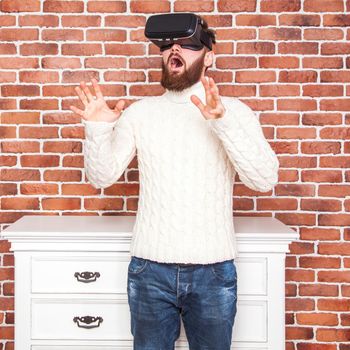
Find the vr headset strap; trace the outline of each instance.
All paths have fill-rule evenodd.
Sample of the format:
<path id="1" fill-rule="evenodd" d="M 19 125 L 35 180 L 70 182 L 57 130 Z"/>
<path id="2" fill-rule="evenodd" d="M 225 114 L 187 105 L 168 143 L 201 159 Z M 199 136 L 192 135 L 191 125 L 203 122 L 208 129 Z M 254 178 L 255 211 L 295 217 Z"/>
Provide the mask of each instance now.
<path id="1" fill-rule="evenodd" d="M 201 29 L 200 40 L 201 42 L 211 50 L 212 50 L 212 41 L 208 34 Z"/>

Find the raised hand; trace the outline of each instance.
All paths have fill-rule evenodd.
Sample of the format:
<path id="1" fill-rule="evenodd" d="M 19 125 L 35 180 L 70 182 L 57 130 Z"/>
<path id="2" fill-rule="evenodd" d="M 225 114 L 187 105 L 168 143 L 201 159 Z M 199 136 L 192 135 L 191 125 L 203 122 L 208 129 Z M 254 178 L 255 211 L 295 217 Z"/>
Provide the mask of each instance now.
<path id="1" fill-rule="evenodd" d="M 113 122 L 119 118 L 123 109 L 125 105 L 125 100 L 119 100 L 113 110 L 109 108 L 104 98 L 96 79 L 92 78 L 91 81 L 95 91 L 96 96 L 93 96 L 90 91 L 90 90 L 84 81 L 80 82 L 81 88 L 75 86 L 75 90 L 80 98 L 85 107 L 84 111 L 76 107 L 71 105 L 70 108 L 72 111 L 80 115 L 84 120 L 91 121 L 100 121 Z"/>
<path id="2" fill-rule="evenodd" d="M 191 95 L 191 101 L 198 107 L 205 119 L 215 119 L 220 118 L 224 115 L 226 111 L 221 101 L 219 94 L 218 88 L 212 78 L 209 78 L 209 83 L 204 76 L 203 78 L 202 76 L 201 81 L 205 89 L 206 99 L 206 104 L 203 104 L 199 97 L 195 95 Z"/>

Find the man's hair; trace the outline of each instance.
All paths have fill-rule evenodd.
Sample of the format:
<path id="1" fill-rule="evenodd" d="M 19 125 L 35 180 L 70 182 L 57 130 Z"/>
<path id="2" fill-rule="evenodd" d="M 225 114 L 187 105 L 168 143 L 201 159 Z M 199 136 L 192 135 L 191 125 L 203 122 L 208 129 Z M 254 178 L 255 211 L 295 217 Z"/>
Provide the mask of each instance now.
<path id="1" fill-rule="evenodd" d="M 216 44 L 216 34 L 215 30 L 208 27 L 208 24 L 206 20 L 202 17 L 198 15 L 197 16 L 202 19 L 202 27 L 203 31 L 205 31 L 210 37 L 212 41 L 212 44 Z M 211 51 L 205 46 L 204 45 L 205 49 L 205 52 Z M 206 72 L 209 67 L 206 67 L 205 72 Z"/>
<path id="2" fill-rule="evenodd" d="M 208 34 L 211 38 L 212 39 L 212 43 L 215 44 L 216 42 L 216 33 L 214 29 L 208 28 L 208 24 L 206 20 L 200 16 L 198 14 L 197 16 L 202 19 L 202 28 L 204 32 L 208 33 Z"/>

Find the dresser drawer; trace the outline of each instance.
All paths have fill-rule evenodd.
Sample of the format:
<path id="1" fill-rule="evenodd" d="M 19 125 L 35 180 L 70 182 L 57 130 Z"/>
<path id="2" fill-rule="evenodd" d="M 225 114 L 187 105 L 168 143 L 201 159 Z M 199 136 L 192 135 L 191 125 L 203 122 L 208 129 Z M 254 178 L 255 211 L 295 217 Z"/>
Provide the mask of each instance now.
<path id="1" fill-rule="evenodd" d="M 33 256 L 31 260 L 31 293 L 98 293 L 126 294 L 127 272 L 130 256 L 92 256 Z M 266 257 L 246 257 L 236 259 L 235 262 L 237 268 L 238 284 L 238 289 L 237 293 L 241 295 L 262 296 L 267 296 L 267 266 L 268 262 Z"/>
<path id="2" fill-rule="evenodd" d="M 265 257 L 241 257 L 234 260 L 237 270 L 237 294 L 241 295 L 252 296 L 266 296 L 267 298 L 268 292 L 267 288 L 268 284 L 267 277 L 268 265 L 268 259 Z"/>
<path id="3" fill-rule="evenodd" d="M 30 349 L 33 350 L 133 350 L 132 340 L 130 345 L 114 346 L 92 345 L 71 345 L 73 346 L 67 345 L 32 345 Z M 175 349 L 178 350 L 189 350 L 188 346 L 179 345 L 179 346 L 175 345 Z M 257 348 L 259 349 L 253 349 L 249 348 L 248 350 L 266 350 L 268 349 Z M 241 348 L 237 350 L 247 350 L 246 348 Z"/>
<path id="4" fill-rule="evenodd" d="M 126 298 L 116 299 L 56 299 L 34 298 L 31 301 L 31 337 L 34 341 L 38 339 L 45 340 L 53 339 L 68 340 L 131 340 L 129 306 Z"/>
<path id="5" fill-rule="evenodd" d="M 102 256 L 86 255 L 84 256 L 33 256 L 31 259 L 31 293 L 120 293 L 125 294 L 127 285 L 127 269 L 131 256 Z"/>
<path id="6" fill-rule="evenodd" d="M 133 346 L 113 346 L 93 345 L 71 345 L 73 346 L 67 345 L 32 345 L 30 350 L 133 350 Z"/>
<path id="7" fill-rule="evenodd" d="M 97 341 L 101 340 L 122 341 L 128 341 L 132 340 L 129 309 L 127 298 L 113 299 L 65 299 L 33 298 L 31 302 L 31 339 L 36 340 L 72 340 Z M 233 333 L 233 341 L 240 342 L 250 341 L 263 344 L 268 341 L 267 327 L 266 320 L 268 320 L 267 308 L 268 304 L 265 300 L 238 300 L 237 309 L 237 313 Z M 182 321 L 181 320 L 181 328 L 179 341 L 188 343 Z"/>

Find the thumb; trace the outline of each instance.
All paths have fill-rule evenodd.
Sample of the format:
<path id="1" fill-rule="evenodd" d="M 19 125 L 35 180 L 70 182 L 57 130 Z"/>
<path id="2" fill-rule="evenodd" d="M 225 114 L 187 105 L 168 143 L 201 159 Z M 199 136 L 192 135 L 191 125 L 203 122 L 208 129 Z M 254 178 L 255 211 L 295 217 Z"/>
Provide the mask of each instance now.
<path id="1" fill-rule="evenodd" d="M 116 104 L 115 108 L 114 109 L 115 112 L 120 113 L 123 109 L 125 105 L 125 101 L 123 100 L 119 100 Z"/>

